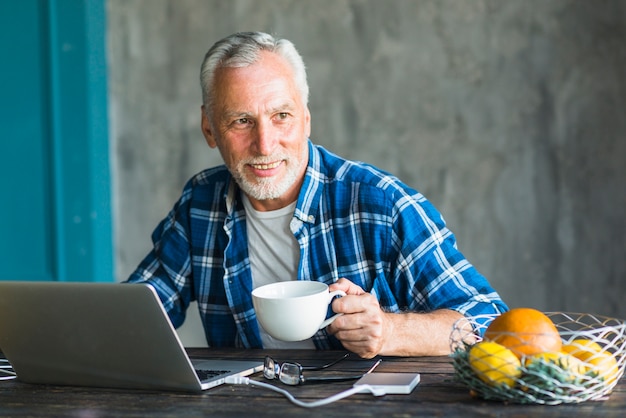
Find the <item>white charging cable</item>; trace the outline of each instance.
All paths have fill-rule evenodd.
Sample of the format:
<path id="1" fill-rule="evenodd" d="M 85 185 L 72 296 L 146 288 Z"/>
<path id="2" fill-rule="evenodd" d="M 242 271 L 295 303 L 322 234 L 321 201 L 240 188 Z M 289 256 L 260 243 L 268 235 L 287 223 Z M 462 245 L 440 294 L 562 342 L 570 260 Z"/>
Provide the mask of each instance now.
<path id="1" fill-rule="evenodd" d="M 292 394 L 285 390 L 267 383 L 252 380 L 247 377 L 237 376 L 230 376 L 225 379 L 226 384 L 252 385 L 272 390 L 283 395 L 293 403 L 299 406 L 307 408 L 313 408 L 329 404 L 357 393 L 371 393 L 375 396 L 382 396 L 386 394 L 386 391 L 372 387 L 368 385 L 360 385 L 321 400 L 310 402 L 304 402 L 295 398 Z"/>

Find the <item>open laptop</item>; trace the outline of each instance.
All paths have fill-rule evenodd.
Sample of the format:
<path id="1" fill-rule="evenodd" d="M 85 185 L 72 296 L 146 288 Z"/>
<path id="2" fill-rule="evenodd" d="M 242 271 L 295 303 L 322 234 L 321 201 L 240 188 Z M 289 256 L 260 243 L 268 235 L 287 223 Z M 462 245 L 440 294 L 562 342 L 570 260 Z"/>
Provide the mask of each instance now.
<path id="1" fill-rule="evenodd" d="M 158 390 L 200 391 L 222 384 L 227 375 L 248 375 L 263 370 L 263 360 L 190 359 L 187 354 L 154 289 L 144 284 L 41 282 L 0 281 L 0 350 L 10 362 L 20 381 L 31 383 Z"/>

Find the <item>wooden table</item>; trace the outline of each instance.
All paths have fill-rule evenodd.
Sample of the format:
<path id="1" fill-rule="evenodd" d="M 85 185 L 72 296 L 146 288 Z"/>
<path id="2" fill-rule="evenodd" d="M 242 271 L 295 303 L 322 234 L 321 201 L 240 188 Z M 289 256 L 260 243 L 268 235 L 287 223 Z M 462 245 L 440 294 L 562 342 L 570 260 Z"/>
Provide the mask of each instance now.
<path id="1" fill-rule="evenodd" d="M 470 416 L 493 417 L 509 416 L 524 417 L 626 417 L 626 381 L 623 377 L 607 401 L 553 406 L 531 405 L 511 405 L 472 398 L 466 388 L 454 380 L 453 370 L 450 359 L 445 357 L 397 358 L 384 357 L 376 372 L 417 372 L 421 374 L 421 382 L 411 394 L 376 397 L 370 394 L 356 394 L 332 404 L 311 409 L 296 406 L 279 393 L 253 386 L 224 385 L 202 393 L 185 393 L 118 390 L 114 389 L 71 387 L 25 384 L 18 381 L 0 381 L 0 417 L 49 416 L 96 417 L 113 416 L 164 417 L 233 416 L 252 417 L 275 416 L 333 416 L 390 417 L 425 416 L 466 417 Z M 273 350 L 246 350 L 245 356 L 262 359 L 267 353 L 279 361 L 294 360 L 306 365 L 320 365 L 343 354 L 335 351 Z M 287 390 L 300 400 L 311 401 L 322 399 L 353 387 L 351 382 L 339 382 L 320 384 L 307 384 L 295 387 L 274 382 L 276 385 Z M 326 371 L 317 373 L 352 373 L 365 371 L 373 364 L 373 360 L 363 360 L 353 355 Z M 188 349 L 191 356 L 211 355 L 226 358 L 238 357 L 242 350 Z M 266 381 L 260 373 L 252 376 L 255 380 Z"/>

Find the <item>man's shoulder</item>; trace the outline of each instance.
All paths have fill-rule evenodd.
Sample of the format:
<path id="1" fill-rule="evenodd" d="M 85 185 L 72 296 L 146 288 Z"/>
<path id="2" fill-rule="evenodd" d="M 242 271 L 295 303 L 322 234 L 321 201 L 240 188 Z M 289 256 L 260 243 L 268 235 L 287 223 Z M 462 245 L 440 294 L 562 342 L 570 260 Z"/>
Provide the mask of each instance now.
<path id="1" fill-rule="evenodd" d="M 316 146 L 319 152 L 319 169 L 328 183 L 340 183 L 345 185 L 354 184 L 358 184 L 362 187 L 369 187 L 380 189 L 387 192 L 404 191 L 414 192 L 396 176 L 380 168 L 368 163 L 362 161 L 346 159 L 331 152 L 320 146 Z"/>
<path id="2" fill-rule="evenodd" d="M 220 184 L 227 184 L 232 176 L 230 174 L 225 165 L 217 166 L 205 169 L 199 172 L 192 176 L 188 182 L 187 187 L 191 187 L 193 188 L 197 187 L 214 186 Z"/>
<path id="3" fill-rule="evenodd" d="M 192 207 L 194 202 L 201 201 L 205 203 L 209 200 L 214 199 L 222 199 L 223 196 L 230 182 L 231 176 L 229 172 L 224 165 L 214 167 L 205 169 L 192 176 L 186 183 L 182 192 L 181 202 L 192 201 Z"/>

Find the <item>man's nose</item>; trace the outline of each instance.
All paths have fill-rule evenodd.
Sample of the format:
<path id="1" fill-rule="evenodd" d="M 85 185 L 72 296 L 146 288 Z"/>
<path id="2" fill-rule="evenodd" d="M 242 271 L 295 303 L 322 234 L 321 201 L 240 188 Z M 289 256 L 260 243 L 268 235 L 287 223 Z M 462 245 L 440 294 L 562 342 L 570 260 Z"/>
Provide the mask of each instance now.
<path id="1" fill-rule="evenodd" d="M 278 142 L 277 131 L 273 127 L 270 122 L 262 121 L 258 121 L 256 127 L 256 144 L 257 152 L 261 155 L 271 155 L 275 148 Z"/>

